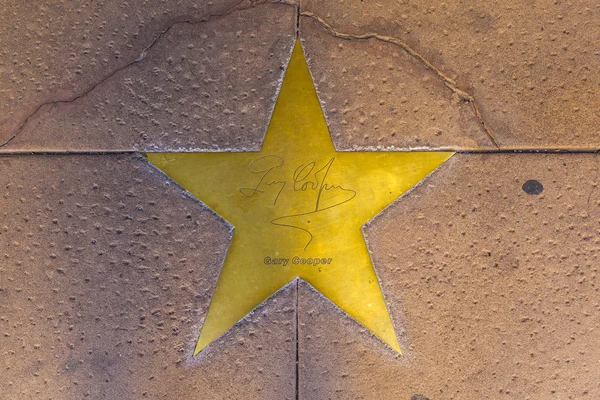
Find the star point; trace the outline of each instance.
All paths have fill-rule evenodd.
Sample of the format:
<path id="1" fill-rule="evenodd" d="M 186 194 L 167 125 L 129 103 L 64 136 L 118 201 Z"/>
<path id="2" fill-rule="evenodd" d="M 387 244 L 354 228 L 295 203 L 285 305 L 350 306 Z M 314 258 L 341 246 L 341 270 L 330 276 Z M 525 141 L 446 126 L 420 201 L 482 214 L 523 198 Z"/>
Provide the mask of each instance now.
<path id="1" fill-rule="evenodd" d="M 452 153 L 430 152 L 336 152 L 300 45 L 296 43 L 266 135 L 260 152 L 230 153 L 148 153 L 148 160 L 234 226 L 234 234 L 194 352 L 195 355 L 220 336 L 275 292 L 296 277 L 303 279 L 400 354 L 400 346 L 364 238 L 361 227 L 396 199 L 419 182 L 450 157 Z"/>

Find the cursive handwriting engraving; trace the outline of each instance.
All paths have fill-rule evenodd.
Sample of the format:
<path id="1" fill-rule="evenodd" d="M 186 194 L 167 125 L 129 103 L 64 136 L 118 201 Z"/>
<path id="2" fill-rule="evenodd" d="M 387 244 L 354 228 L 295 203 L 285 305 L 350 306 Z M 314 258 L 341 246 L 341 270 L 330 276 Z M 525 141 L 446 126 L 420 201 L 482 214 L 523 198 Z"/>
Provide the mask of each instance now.
<path id="1" fill-rule="evenodd" d="M 249 188 L 245 187 L 240 189 L 241 194 L 247 197 L 251 197 L 258 193 L 262 193 L 265 191 L 258 188 L 263 184 L 269 186 L 277 184 L 281 186 L 274 200 L 273 204 L 276 204 L 277 201 L 286 184 L 286 181 L 268 180 L 267 175 L 273 170 L 280 167 L 284 164 L 284 160 L 282 157 L 275 155 L 266 155 L 268 156 L 261 157 L 254 160 L 249 164 L 248 169 L 251 173 L 258 174 L 260 175 L 260 179 L 254 188 Z"/>
<path id="2" fill-rule="evenodd" d="M 281 215 L 271 220 L 271 224 L 300 230 L 306 233 L 309 237 L 304 249 L 306 249 L 313 240 L 313 234 L 304 224 L 299 222 L 302 218 L 322 213 L 327 210 L 337 207 L 352 200 L 356 195 L 356 191 L 328 181 L 328 176 L 336 158 L 332 158 L 319 168 L 316 161 L 301 164 L 293 171 L 291 185 L 292 193 L 307 192 L 315 192 L 314 200 L 307 204 L 306 210 L 297 213 Z M 279 189 L 273 202 L 275 206 L 288 182 L 286 179 L 276 179 L 272 177 L 285 163 L 284 159 L 277 155 L 268 155 L 254 160 L 249 164 L 248 169 L 251 173 L 258 176 L 258 181 L 254 186 L 241 188 L 240 193 L 246 197 L 250 197 L 264 193 L 268 186 L 278 185 Z M 327 199 L 327 193 L 333 193 L 337 197 Z"/>

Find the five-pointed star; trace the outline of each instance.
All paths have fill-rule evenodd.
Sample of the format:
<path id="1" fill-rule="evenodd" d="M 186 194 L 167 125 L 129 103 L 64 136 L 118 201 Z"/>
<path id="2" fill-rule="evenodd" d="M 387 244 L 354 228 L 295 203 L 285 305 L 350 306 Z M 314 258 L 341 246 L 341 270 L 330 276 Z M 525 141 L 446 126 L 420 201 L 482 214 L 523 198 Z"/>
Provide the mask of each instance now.
<path id="1" fill-rule="evenodd" d="M 261 151 L 238 153 L 148 153 L 148 160 L 232 224 L 235 229 L 225 261 L 195 349 L 194 355 L 220 336 L 276 291 L 296 277 L 302 278 L 396 351 L 400 349 L 394 329 L 362 232 L 361 227 L 389 204 L 420 181 L 450 157 L 452 153 L 432 152 L 337 152 L 334 148 L 301 47 L 297 42 L 291 58 Z"/>

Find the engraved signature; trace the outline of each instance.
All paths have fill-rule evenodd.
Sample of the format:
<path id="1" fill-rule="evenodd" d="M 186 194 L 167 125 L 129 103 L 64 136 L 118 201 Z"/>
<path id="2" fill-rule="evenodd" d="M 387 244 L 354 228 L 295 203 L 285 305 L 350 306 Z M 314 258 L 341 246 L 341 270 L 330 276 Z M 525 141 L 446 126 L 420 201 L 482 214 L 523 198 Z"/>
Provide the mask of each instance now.
<path id="1" fill-rule="evenodd" d="M 342 187 L 341 185 L 328 182 L 327 177 L 336 158 L 332 158 L 319 168 L 317 162 L 313 161 L 299 165 L 293 173 L 290 185 L 293 193 L 302 192 L 314 192 L 315 196 L 314 201 L 306 211 L 292 214 L 284 215 L 271 220 L 272 225 L 282 226 L 300 230 L 305 232 L 309 235 L 309 239 L 304 248 L 305 250 L 314 238 L 311 231 L 297 224 L 291 223 L 290 219 L 318 214 L 351 201 L 356 195 L 356 191 Z M 265 192 L 265 188 L 273 186 L 278 189 L 272 205 L 276 205 L 284 189 L 288 184 L 288 180 L 273 178 L 274 172 L 281 168 L 286 161 L 278 155 L 267 155 L 254 160 L 248 165 L 248 170 L 259 178 L 256 184 L 252 187 L 244 187 L 239 190 L 242 195 L 249 197 Z M 327 192 L 334 190 L 345 192 L 349 195 L 339 200 L 323 205 Z"/>

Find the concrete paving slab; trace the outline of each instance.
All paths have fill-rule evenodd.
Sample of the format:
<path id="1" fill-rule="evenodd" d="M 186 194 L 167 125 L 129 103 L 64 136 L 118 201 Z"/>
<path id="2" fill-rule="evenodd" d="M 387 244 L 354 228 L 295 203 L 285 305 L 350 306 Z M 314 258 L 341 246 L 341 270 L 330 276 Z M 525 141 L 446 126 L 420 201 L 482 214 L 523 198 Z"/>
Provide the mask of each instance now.
<path id="1" fill-rule="evenodd" d="M 394 44 L 375 40 L 352 41 L 339 39 L 325 30 L 319 21 L 313 18 L 301 17 L 301 37 L 311 71 L 335 145 L 338 150 L 377 149 L 495 149 L 494 142 L 486 133 L 473 111 L 471 104 L 460 99 L 461 93 L 451 90 L 432 70 L 428 70 L 416 59 Z"/>
<path id="2" fill-rule="evenodd" d="M 469 4 L 459 1 L 383 1 L 341 0 L 335 1 L 301 0 L 301 36 L 319 57 L 311 57 L 311 65 L 323 97 L 329 122 L 351 146 L 365 145 L 364 136 L 385 138 L 382 144 L 412 146 L 415 138 L 434 147 L 443 147 L 453 142 L 456 148 L 481 148 L 478 141 L 473 142 L 472 128 L 465 131 L 463 139 L 455 136 L 458 123 L 452 113 L 437 110 L 448 96 L 432 92 L 430 100 L 425 93 L 435 79 L 460 95 L 465 106 L 469 106 L 499 147 L 506 149 L 594 149 L 600 148 L 600 112 L 598 103 L 600 74 L 598 45 L 600 6 L 591 0 L 574 3 L 547 0 L 527 3 L 511 1 Z M 419 103 L 419 127 L 399 113 L 391 116 L 387 109 L 391 105 L 386 91 L 402 71 L 393 73 L 385 69 L 396 52 L 421 64 L 421 68 L 403 69 L 408 81 L 413 76 L 432 80 L 419 90 L 408 90 L 406 104 Z M 407 123 L 408 140 L 390 139 L 388 133 L 402 125 L 401 121 Z M 323 47 L 319 41 L 325 33 L 337 39 Z M 446 135 L 432 136 L 431 126 L 439 127 Z M 438 118 L 435 122 L 428 121 L 430 114 Z M 393 63 L 397 68 L 406 64 Z M 450 122 L 454 123 L 454 129 L 449 129 Z"/>
<path id="3" fill-rule="evenodd" d="M 0 151 L 101 151 L 223 149 L 258 149 L 265 133 L 279 87 L 295 40 L 296 22 L 296 6 L 292 3 L 281 4 L 247 1 L 220 1 L 203 5 L 177 4 L 171 10 L 133 3 L 139 7 L 136 11 L 112 1 L 107 4 L 72 9 L 60 4 L 10 6 L 15 11 L 1 14 L 8 19 L 13 15 L 33 32 L 27 34 L 11 20 L 2 25 L 11 39 L 5 42 L 0 85 L 6 88 L 0 111 Z M 110 18 L 102 12 L 106 7 L 121 17 Z M 41 17 L 29 23 L 24 23 L 32 14 Z"/>

